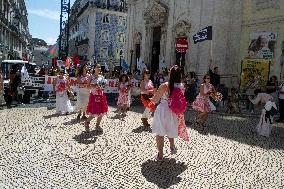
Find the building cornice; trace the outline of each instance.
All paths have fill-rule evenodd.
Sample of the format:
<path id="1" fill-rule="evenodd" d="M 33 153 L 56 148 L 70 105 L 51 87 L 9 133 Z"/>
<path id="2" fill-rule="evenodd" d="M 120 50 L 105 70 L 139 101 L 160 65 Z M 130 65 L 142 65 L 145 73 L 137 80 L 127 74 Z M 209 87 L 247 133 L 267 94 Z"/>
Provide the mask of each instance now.
<path id="1" fill-rule="evenodd" d="M 243 21 L 242 26 L 244 27 L 249 26 L 256 25 L 271 24 L 277 22 L 283 22 L 284 20 L 284 15 L 279 16 L 267 18 L 264 18 L 255 20 L 251 20 Z"/>

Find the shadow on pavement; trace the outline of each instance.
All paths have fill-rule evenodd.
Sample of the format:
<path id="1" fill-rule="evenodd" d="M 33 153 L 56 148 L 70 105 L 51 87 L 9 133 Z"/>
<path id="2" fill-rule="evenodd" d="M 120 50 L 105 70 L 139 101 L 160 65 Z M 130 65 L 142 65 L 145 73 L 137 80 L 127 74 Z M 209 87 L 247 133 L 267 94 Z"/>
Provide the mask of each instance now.
<path id="1" fill-rule="evenodd" d="M 90 131 L 89 133 L 84 132 L 80 133 L 82 134 L 76 135 L 72 138 L 75 139 L 78 143 L 85 144 L 94 144 L 96 142 L 97 138 L 97 136 L 99 136 L 103 134 L 103 131 L 101 130 L 92 130 L 94 131 Z"/>
<path id="2" fill-rule="evenodd" d="M 77 118 L 74 118 L 62 124 L 65 125 L 72 125 L 86 121 L 81 119 L 78 121 Z"/>
<path id="3" fill-rule="evenodd" d="M 160 188 L 168 188 L 179 183 L 182 179 L 178 176 L 182 173 L 187 169 L 187 166 L 182 162 L 178 162 L 174 159 L 166 159 L 162 161 L 158 161 L 148 160 L 141 165 L 141 171 L 142 175 L 146 178 L 147 181 L 155 184 Z"/>
<path id="4" fill-rule="evenodd" d="M 152 133 L 152 130 L 150 126 L 149 127 L 141 126 L 132 130 L 133 133 L 138 133 L 147 132 Z"/>
<path id="5" fill-rule="evenodd" d="M 109 117 L 107 118 L 114 119 L 124 120 L 127 115 L 126 114 L 122 115 L 117 114 L 111 117 Z"/>
<path id="6" fill-rule="evenodd" d="M 50 114 L 52 115 L 43 116 L 44 119 L 48 119 L 61 116 L 65 116 L 64 115 L 56 114 Z"/>
<path id="7" fill-rule="evenodd" d="M 244 117 L 240 117 L 228 115 L 216 115 L 212 119 L 213 115 L 209 115 L 209 120 L 206 125 L 207 125 L 207 131 L 200 134 L 206 134 L 213 135 L 233 140 L 241 143 L 246 144 L 253 146 L 257 146 L 266 149 L 279 149 L 284 150 L 284 124 L 277 124 L 274 122 L 272 126 L 272 130 L 271 134 L 269 138 L 260 136 L 256 132 L 256 127 L 260 118 Z M 188 124 L 187 127 L 195 130 L 200 131 L 200 128 L 195 124 Z"/>

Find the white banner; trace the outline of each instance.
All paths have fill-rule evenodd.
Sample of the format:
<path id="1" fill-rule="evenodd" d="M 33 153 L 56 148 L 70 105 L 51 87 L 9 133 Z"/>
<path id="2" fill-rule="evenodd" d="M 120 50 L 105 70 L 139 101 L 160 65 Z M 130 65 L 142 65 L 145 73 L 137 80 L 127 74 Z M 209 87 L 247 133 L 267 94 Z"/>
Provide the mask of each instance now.
<path id="1" fill-rule="evenodd" d="M 27 86 L 38 87 L 42 87 L 44 91 L 53 91 L 53 82 L 56 77 L 57 76 L 45 76 L 45 80 L 44 84 L 38 83 L 36 83 L 34 82 L 40 80 L 39 77 L 30 77 L 22 81 L 22 85 Z M 118 83 L 118 79 L 107 79 L 107 85 L 104 90 L 105 93 L 118 93 L 118 88 L 117 90 Z M 74 76 L 69 79 L 69 83 L 71 87 L 74 92 L 77 92 L 78 87 L 77 86 L 77 80 Z M 139 86 L 139 82 L 138 80 L 134 80 L 133 83 L 135 91 L 138 91 Z"/>

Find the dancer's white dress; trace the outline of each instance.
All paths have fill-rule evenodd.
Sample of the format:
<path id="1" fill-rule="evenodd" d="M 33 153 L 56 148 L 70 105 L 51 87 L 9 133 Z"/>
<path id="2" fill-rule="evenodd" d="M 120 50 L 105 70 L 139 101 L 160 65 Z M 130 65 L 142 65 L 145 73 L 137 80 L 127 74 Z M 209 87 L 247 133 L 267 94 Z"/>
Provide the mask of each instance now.
<path id="1" fill-rule="evenodd" d="M 65 77 L 62 79 L 61 80 L 58 76 L 57 78 L 56 83 L 56 113 L 61 114 L 69 113 L 73 111 L 73 108 L 67 94 L 66 87 L 63 91 L 59 91 L 57 90 L 60 84 L 65 85 L 67 84 L 67 79 Z"/>
<path id="2" fill-rule="evenodd" d="M 274 98 L 270 95 L 265 93 L 259 93 L 255 99 L 254 99 L 250 101 L 254 104 L 258 104 L 260 102 L 265 104 L 264 108 L 262 109 L 262 113 L 258 124 L 256 127 L 257 133 L 262 136 L 269 137 L 270 134 L 272 129 L 272 125 L 269 121 L 273 122 L 273 117 L 271 116 L 270 115 L 270 120 L 264 116 L 266 115 L 266 111 L 270 111 L 272 108 L 273 106 L 276 110 L 277 108 L 276 103 L 272 101 L 273 99 Z"/>
<path id="3" fill-rule="evenodd" d="M 178 136 L 178 120 L 177 115 L 170 110 L 168 103 L 168 92 L 165 92 L 161 98 L 160 103 L 155 111 L 153 120 L 152 125 L 152 132 L 160 136 L 167 136 L 170 138 L 177 138 Z"/>
<path id="4" fill-rule="evenodd" d="M 90 89 L 89 89 L 86 87 L 81 87 L 79 86 L 78 90 L 78 94 L 76 107 L 76 111 L 82 110 L 80 111 L 85 112 L 86 110 L 86 108 L 88 104 L 89 99 Z M 87 84 L 88 82 L 88 78 L 90 77 L 86 76 L 81 76 L 81 81 L 83 84 Z"/>

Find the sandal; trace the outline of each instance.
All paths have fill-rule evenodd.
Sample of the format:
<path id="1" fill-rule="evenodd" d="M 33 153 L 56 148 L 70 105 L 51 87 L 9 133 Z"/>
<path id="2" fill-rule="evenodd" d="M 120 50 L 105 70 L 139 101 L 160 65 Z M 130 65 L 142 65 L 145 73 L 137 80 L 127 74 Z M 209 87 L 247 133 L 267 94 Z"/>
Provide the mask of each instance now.
<path id="1" fill-rule="evenodd" d="M 170 149 L 172 155 L 177 153 L 177 148 L 175 147 L 171 148 Z"/>
<path id="2" fill-rule="evenodd" d="M 89 129 L 90 122 L 88 121 L 86 121 L 84 127 L 85 125 L 85 130 L 88 134 L 90 131 L 90 127 Z"/>
<path id="3" fill-rule="evenodd" d="M 164 159 L 162 155 L 162 157 L 159 157 L 159 152 L 156 157 L 155 156 L 156 161 L 162 161 Z"/>

